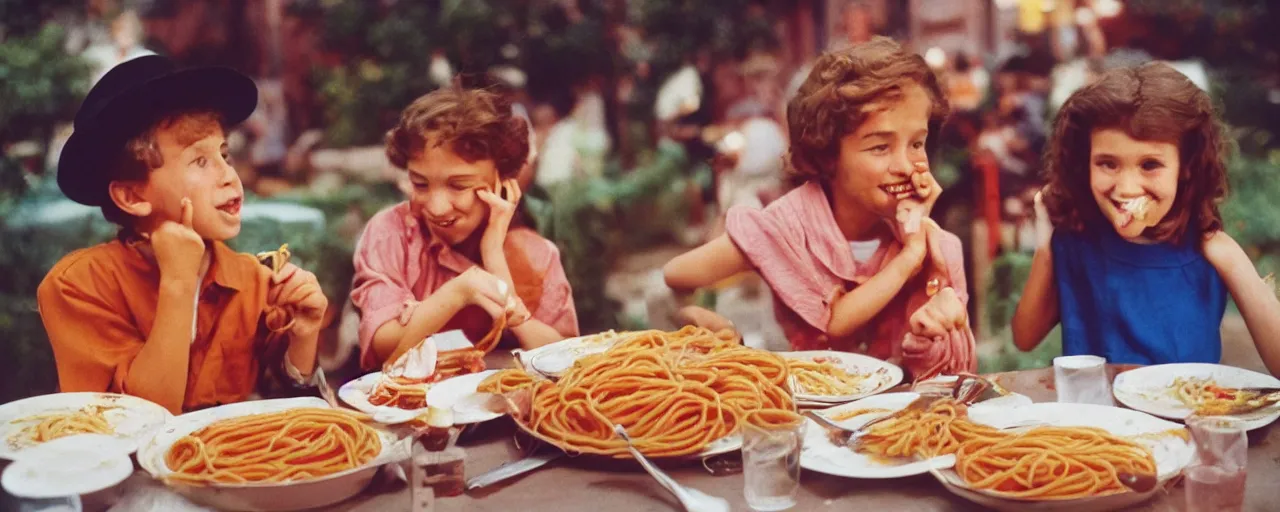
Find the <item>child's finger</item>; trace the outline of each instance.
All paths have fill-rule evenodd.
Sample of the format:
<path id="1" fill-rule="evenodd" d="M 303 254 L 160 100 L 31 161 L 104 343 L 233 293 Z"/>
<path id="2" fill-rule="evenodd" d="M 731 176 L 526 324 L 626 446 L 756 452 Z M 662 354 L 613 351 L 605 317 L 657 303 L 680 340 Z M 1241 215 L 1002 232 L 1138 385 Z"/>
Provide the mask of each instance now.
<path id="1" fill-rule="evenodd" d="M 193 225 L 193 208 L 190 199 L 184 197 L 181 204 L 182 208 L 181 217 L 182 215 L 182 223 L 187 229 L 192 229 Z"/>

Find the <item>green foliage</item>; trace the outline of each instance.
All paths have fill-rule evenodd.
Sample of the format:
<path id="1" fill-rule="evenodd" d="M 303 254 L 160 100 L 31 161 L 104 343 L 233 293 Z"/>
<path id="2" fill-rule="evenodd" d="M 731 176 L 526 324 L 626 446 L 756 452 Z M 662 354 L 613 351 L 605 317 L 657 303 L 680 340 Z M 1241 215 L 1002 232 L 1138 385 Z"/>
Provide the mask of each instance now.
<path id="1" fill-rule="evenodd" d="M 993 262 L 990 271 L 991 278 L 987 291 L 987 324 L 996 335 L 997 348 L 979 359 L 979 371 L 983 373 L 1049 367 L 1053 358 L 1061 354 L 1061 338 L 1059 329 L 1055 328 L 1038 347 L 1029 352 L 1021 352 L 1013 343 L 1009 327 L 1031 268 L 1032 255 L 1016 252 L 1006 252 Z"/>
<path id="2" fill-rule="evenodd" d="M 596 332 L 614 328 L 628 319 L 618 317 L 618 306 L 604 295 L 605 280 L 619 256 L 638 249 L 649 247 L 670 238 L 672 228 L 680 226 L 685 215 L 683 178 L 688 162 L 683 149 L 674 143 L 660 147 L 647 163 L 621 176 L 616 169 L 599 178 L 562 183 L 547 191 L 547 202 L 525 196 L 539 231 L 558 246 L 568 280 L 572 283 L 576 308 L 582 332 Z"/>
<path id="3" fill-rule="evenodd" d="M 1242 153 L 1231 161 L 1229 167 L 1229 197 L 1221 207 L 1226 230 L 1243 246 L 1258 252 L 1280 255 L 1280 207 L 1275 200 L 1280 194 L 1280 149 L 1273 149 L 1263 158 Z"/>
<path id="4" fill-rule="evenodd" d="M 0 106 L 0 141 L 15 141 L 34 136 L 47 136 L 56 121 L 73 118 L 76 105 L 88 90 L 89 66 L 79 58 L 66 55 L 63 49 L 64 31 L 56 25 L 46 25 L 30 37 L 13 37 L 0 42 Z"/>

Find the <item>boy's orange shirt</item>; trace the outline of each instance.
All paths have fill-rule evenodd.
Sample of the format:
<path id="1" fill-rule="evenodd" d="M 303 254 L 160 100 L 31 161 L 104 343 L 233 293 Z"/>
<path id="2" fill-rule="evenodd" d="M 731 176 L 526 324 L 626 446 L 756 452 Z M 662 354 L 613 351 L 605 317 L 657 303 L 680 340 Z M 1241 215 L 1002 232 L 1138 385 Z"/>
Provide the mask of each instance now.
<path id="1" fill-rule="evenodd" d="M 144 345 L 155 322 L 160 276 L 158 266 L 137 248 L 115 241 L 73 252 L 56 263 L 39 287 L 37 297 L 40 313 L 51 342 L 62 392 L 90 391 L 130 393 L 125 384 L 132 362 Z M 213 258 L 200 288 L 194 338 L 192 342 L 183 411 L 242 401 L 253 392 L 257 383 L 260 355 L 270 331 L 264 323 L 270 274 L 252 255 L 237 253 L 221 242 L 213 242 Z"/>

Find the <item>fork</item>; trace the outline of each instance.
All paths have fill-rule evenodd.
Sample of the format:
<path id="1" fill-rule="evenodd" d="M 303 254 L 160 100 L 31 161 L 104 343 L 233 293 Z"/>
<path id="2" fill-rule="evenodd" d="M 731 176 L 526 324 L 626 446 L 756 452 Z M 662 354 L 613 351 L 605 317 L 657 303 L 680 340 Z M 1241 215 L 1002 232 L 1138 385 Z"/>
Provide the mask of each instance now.
<path id="1" fill-rule="evenodd" d="M 633 456 L 652 477 L 661 485 L 674 495 L 687 512 L 728 512 L 730 509 L 727 501 L 721 498 L 708 495 L 698 490 L 681 485 L 649 461 L 634 445 L 625 428 L 621 425 L 614 425 L 614 432 L 627 443 L 627 447 Z"/>

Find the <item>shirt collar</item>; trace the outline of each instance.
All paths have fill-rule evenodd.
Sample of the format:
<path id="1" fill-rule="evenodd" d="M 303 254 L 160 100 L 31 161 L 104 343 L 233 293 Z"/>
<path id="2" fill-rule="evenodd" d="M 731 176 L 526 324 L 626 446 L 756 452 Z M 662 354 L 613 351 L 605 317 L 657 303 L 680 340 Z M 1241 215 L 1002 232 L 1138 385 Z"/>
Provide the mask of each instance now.
<path id="1" fill-rule="evenodd" d="M 418 219 L 412 214 L 407 206 L 402 212 L 406 238 L 422 237 L 426 242 L 424 253 L 429 258 L 434 258 L 437 263 L 447 269 L 459 274 L 471 268 L 479 265 L 466 256 L 455 250 L 447 243 L 441 239 L 420 223 Z"/>

